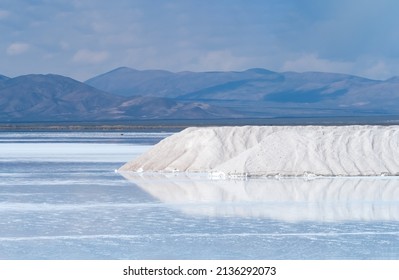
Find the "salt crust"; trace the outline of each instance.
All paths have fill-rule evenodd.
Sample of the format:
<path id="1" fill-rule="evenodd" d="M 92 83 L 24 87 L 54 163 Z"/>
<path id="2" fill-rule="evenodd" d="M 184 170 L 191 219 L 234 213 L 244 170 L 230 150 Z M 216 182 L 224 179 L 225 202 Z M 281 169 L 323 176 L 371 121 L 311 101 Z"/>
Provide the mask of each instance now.
<path id="1" fill-rule="evenodd" d="M 220 127 L 188 128 L 163 140 L 148 151 L 137 158 L 121 167 L 118 171 L 153 172 L 205 172 L 217 177 L 225 178 L 254 177 L 286 177 L 349 176 L 399 176 L 399 126 L 242 126 L 238 127 Z"/>

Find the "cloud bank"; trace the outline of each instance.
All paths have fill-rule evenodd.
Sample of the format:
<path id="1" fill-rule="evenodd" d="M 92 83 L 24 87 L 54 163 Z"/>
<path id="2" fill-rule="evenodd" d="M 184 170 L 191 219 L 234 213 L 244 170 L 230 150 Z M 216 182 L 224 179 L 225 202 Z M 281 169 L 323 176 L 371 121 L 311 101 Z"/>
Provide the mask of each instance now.
<path id="1" fill-rule="evenodd" d="M 399 20 L 396 14 L 399 2 L 391 0 L 350 1 L 336 0 L 319 1 L 307 0 L 268 1 L 254 0 L 249 2 L 241 0 L 229 1 L 225 0 L 215 1 L 176 0 L 166 1 L 122 0 L 111 2 L 103 0 L 71 1 L 66 0 L 29 2 L 22 0 L 5 0 L 1 3 L 8 9 L 0 9 L 2 41 L 0 45 L 4 51 L 0 56 L 3 65 L 0 69 L 0 73 L 9 76 L 18 75 L 25 71 L 34 72 L 55 72 L 83 80 L 122 65 L 139 69 L 164 69 L 174 71 L 243 70 L 247 68 L 260 67 L 278 71 L 317 71 L 340 72 L 380 79 L 385 79 L 399 74 L 399 32 L 397 27 Z"/>
<path id="2" fill-rule="evenodd" d="M 17 55 L 22 54 L 28 51 L 30 47 L 30 45 L 26 43 L 15 42 L 15 43 L 10 44 L 7 49 L 6 52 L 8 55 Z"/>

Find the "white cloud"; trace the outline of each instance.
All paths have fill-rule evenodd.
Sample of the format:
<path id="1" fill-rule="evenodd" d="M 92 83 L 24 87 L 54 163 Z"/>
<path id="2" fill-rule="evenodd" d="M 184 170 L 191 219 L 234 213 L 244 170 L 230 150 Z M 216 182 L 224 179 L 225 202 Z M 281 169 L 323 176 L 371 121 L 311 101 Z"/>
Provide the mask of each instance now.
<path id="1" fill-rule="evenodd" d="M 29 50 L 30 46 L 30 45 L 26 43 L 16 42 L 8 46 L 7 50 L 6 51 L 8 55 L 18 55 L 24 53 Z"/>
<path id="2" fill-rule="evenodd" d="M 78 51 L 77 51 L 73 57 L 73 62 L 82 63 L 93 64 L 97 64 L 107 60 L 108 56 L 109 56 L 108 52 L 104 51 L 91 51 L 86 49 L 82 49 Z"/>
<path id="3" fill-rule="evenodd" d="M 361 75 L 367 77 L 375 79 L 386 79 L 390 77 L 391 75 L 391 73 L 388 65 L 383 61 L 379 60 L 380 61 L 377 61 L 373 64 L 361 72 Z"/>
<path id="4" fill-rule="evenodd" d="M 91 28 L 97 33 L 103 33 L 110 32 L 112 30 L 112 26 L 106 22 L 104 21 L 94 21 L 90 23 Z"/>
<path id="5" fill-rule="evenodd" d="M 334 61 L 326 59 L 319 58 L 316 54 L 304 54 L 297 58 L 292 60 L 286 61 L 283 65 L 281 71 L 294 71 L 298 72 L 315 71 L 327 72 L 342 73 L 347 73 L 351 72 L 353 65 L 352 63 L 346 62 Z"/>
<path id="6" fill-rule="evenodd" d="M 60 44 L 59 45 L 62 51 L 66 51 L 70 49 L 70 44 L 68 42 L 62 41 L 58 43 Z"/>
<path id="7" fill-rule="evenodd" d="M 7 18 L 10 14 L 10 12 L 6 10 L 0 10 L 0 20 L 3 19 Z"/>
<path id="8" fill-rule="evenodd" d="M 228 71 L 240 69 L 244 67 L 248 64 L 248 60 L 244 57 L 240 57 L 233 55 L 230 51 L 226 50 L 219 50 L 217 51 L 209 51 L 204 54 L 199 56 L 197 63 L 198 64 L 193 66 L 198 70 L 203 71 L 215 70 L 224 71 Z"/>

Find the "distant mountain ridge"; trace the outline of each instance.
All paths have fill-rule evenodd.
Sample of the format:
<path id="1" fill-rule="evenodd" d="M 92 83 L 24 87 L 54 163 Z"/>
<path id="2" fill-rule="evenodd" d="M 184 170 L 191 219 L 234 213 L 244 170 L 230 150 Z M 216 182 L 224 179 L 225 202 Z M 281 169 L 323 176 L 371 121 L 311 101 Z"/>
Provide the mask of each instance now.
<path id="1" fill-rule="evenodd" d="M 0 82 L 4 81 L 8 79 L 10 78 L 3 75 L 0 75 Z"/>
<path id="2" fill-rule="evenodd" d="M 85 83 L 97 88 L 120 95 L 129 96 L 139 95 L 176 98 L 179 97 L 189 98 L 190 96 L 194 99 L 198 98 L 207 99 L 242 99 L 242 97 L 234 91 L 238 90 L 252 93 L 245 98 L 258 99 L 271 92 L 293 90 L 298 91 L 302 90 L 314 89 L 345 81 L 350 81 L 362 83 L 373 82 L 373 80 L 349 75 L 341 74 L 318 72 L 307 72 L 303 73 L 289 72 L 280 73 L 258 68 L 249 69 L 241 72 L 236 71 L 224 72 L 179 72 L 175 73 L 161 70 L 137 70 L 125 67 L 121 67 L 111 71 L 89 79 Z"/>
<path id="3" fill-rule="evenodd" d="M 76 115 L 83 119 L 88 119 L 95 116 L 93 112 L 97 112 L 102 115 L 104 108 L 111 106 L 115 106 L 122 101 L 122 98 L 110 95 L 92 87 L 81 83 L 70 78 L 52 74 L 46 75 L 41 75 L 33 74 L 21 76 L 4 81 L 0 88 L 0 110 L 2 118 L 13 120 L 13 119 L 30 120 L 74 120 Z"/>
<path id="4" fill-rule="evenodd" d="M 142 71 L 121 67 L 87 80 L 86 83 L 94 87 L 123 96 L 135 96 L 135 95 L 173 98 L 180 101 L 199 101 L 234 109 L 247 116 L 255 117 L 298 116 L 318 116 L 392 114 L 399 114 L 399 77 L 394 77 L 385 81 L 373 80 L 352 75 L 318 72 L 307 72 L 303 73 L 289 72 L 275 72 L 260 68 L 254 68 L 239 72 L 235 71 L 227 72 L 172 72 L 157 70 L 146 70 Z"/>
<path id="5" fill-rule="evenodd" d="M 174 98 L 193 92 L 214 86 L 219 86 L 223 84 L 245 80 L 249 80 L 269 76 L 268 78 L 273 80 L 280 77 L 277 73 L 263 69 L 251 69 L 241 72 L 193 72 L 187 71 L 174 73 L 162 70 L 137 70 L 126 67 L 121 67 L 111 71 L 89 79 L 85 83 L 97 88 L 123 96 L 132 96 L 136 95 L 151 96 Z"/>
<path id="6" fill-rule="evenodd" d="M 13 78 L 0 75 L 0 122 L 47 121 L 112 121 L 178 119 L 211 119 L 311 117 L 339 117 L 384 116 L 399 115 L 399 77 L 393 77 L 384 81 L 375 80 L 344 74 L 313 72 L 298 73 L 294 72 L 275 72 L 260 68 L 249 69 L 244 71 L 214 72 L 173 72 L 162 70 L 137 70 L 125 67 L 121 67 L 92 78 L 83 83 L 68 77 L 52 74 L 43 75 L 39 74 L 25 75 Z"/>
<path id="7" fill-rule="evenodd" d="M 148 97 L 124 97 L 109 93 L 103 91 L 65 76 L 50 74 L 44 75 L 32 74 L 6 79 L 0 82 L 0 122 L 31 121 L 90 121 L 113 120 L 145 119 L 196 118 L 219 118 L 221 113 L 232 114 L 231 110 L 220 108 L 203 103 L 195 102 L 182 103 L 168 98 Z"/>

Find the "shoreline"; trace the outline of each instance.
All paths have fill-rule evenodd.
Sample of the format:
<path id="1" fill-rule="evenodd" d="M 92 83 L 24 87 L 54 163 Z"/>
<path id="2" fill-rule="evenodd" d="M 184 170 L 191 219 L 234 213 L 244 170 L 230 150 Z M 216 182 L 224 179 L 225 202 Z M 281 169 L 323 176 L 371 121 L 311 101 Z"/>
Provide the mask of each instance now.
<path id="1" fill-rule="evenodd" d="M 219 126 L 288 126 L 314 125 L 331 126 L 360 125 L 380 125 L 384 126 L 395 125 L 399 125 L 399 116 L 365 116 L 363 117 L 338 117 L 296 118 L 292 117 L 282 118 L 259 118 L 237 119 L 203 119 L 181 120 L 174 119 L 168 120 L 143 120 L 121 121 L 95 121 L 91 122 L 87 121 L 55 122 L 0 122 L 0 131 L 141 131 L 157 131 L 166 129 L 179 131 L 192 126 L 200 127 Z"/>
<path id="2" fill-rule="evenodd" d="M 100 124 L 92 125 L 81 125 L 59 124 L 17 124 L 19 125 L 12 124 L 8 125 L 0 124 L 0 132 L 11 132 L 15 131 L 22 132 L 66 132 L 83 131 L 91 132 L 102 131 L 107 132 L 118 131 L 122 132 L 127 131 L 147 131 L 154 132 L 166 130 L 177 131 L 183 130 L 186 126 L 164 126 L 160 125 L 158 126 L 154 125 L 150 126 L 130 125 L 104 125 Z"/>

